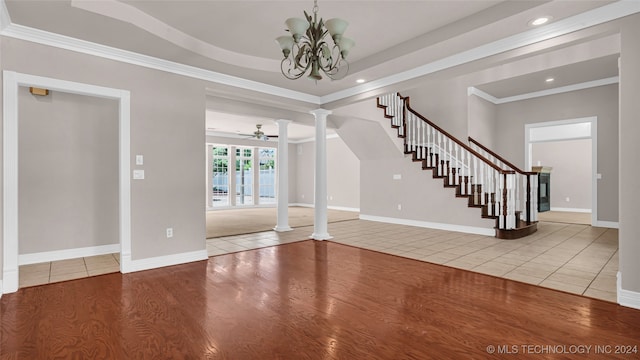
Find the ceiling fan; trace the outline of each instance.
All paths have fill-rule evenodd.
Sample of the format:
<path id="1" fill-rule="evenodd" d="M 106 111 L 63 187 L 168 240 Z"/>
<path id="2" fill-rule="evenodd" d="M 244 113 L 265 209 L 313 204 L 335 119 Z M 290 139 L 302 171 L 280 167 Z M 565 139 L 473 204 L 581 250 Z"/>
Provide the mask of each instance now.
<path id="1" fill-rule="evenodd" d="M 239 135 L 247 136 L 250 138 L 255 138 L 255 139 L 267 141 L 271 138 L 276 138 L 279 136 L 277 135 L 267 135 L 260 129 L 262 128 L 262 124 L 256 124 L 256 126 L 257 130 L 252 133 L 254 134 L 241 134 Z"/>

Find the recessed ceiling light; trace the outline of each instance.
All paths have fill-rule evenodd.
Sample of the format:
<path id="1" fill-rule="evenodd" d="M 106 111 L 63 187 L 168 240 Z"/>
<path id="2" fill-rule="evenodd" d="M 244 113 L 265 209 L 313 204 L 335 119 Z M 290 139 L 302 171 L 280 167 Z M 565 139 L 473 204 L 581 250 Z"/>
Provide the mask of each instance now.
<path id="1" fill-rule="evenodd" d="M 364 79 L 357 79 L 356 82 L 360 84 L 364 83 L 366 80 Z"/>
<path id="2" fill-rule="evenodd" d="M 531 20 L 529 23 L 530 26 L 539 26 L 547 23 L 553 18 L 549 16 L 543 16 L 545 17 L 541 17 Z"/>
<path id="3" fill-rule="evenodd" d="M 545 80 L 547 83 L 550 83 L 554 81 L 555 79 L 552 77 L 550 77 Z"/>

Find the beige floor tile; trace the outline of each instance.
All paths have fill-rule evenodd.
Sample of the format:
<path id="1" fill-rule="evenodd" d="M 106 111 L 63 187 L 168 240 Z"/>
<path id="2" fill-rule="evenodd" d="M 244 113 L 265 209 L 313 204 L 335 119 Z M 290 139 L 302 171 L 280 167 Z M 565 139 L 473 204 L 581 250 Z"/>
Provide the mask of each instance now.
<path id="1" fill-rule="evenodd" d="M 49 283 L 49 272 L 32 273 L 24 274 L 20 269 L 19 278 L 19 287 L 26 287 L 40 285 Z"/>
<path id="2" fill-rule="evenodd" d="M 582 276 L 577 276 L 555 273 L 554 273 L 545 279 L 545 280 L 571 285 L 582 288 L 583 290 L 586 289 L 593 280 L 593 278 Z"/>
<path id="3" fill-rule="evenodd" d="M 58 282 L 88 277 L 88 274 L 86 270 L 85 271 L 72 273 L 66 273 L 55 275 L 52 274 L 50 278 L 50 283 Z"/>
<path id="4" fill-rule="evenodd" d="M 617 276 L 610 276 L 599 274 L 588 287 L 591 289 L 608 292 L 613 292 L 613 293 L 617 292 Z"/>
<path id="5" fill-rule="evenodd" d="M 90 271 L 98 269 L 109 268 L 119 268 L 119 264 L 112 256 L 108 255 L 108 257 L 102 257 L 98 259 L 91 257 L 85 258 L 86 267 L 87 271 Z"/>
<path id="6" fill-rule="evenodd" d="M 454 260 L 444 263 L 444 265 L 460 269 L 470 270 L 480 264 L 476 264 L 478 263 L 466 261 L 459 258 Z"/>
<path id="7" fill-rule="evenodd" d="M 496 276 L 502 276 L 514 269 L 517 266 L 513 265 L 495 262 L 488 262 L 471 269 L 474 271 L 479 272 L 485 274 Z"/>
<path id="8" fill-rule="evenodd" d="M 112 267 L 100 268 L 88 270 L 88 276 L 94 276 L 106 274 L 111 273 L 116 273 L 120 271 L 119 266 L 115 267 Z"/>
<path id="9" fill-rule="evenodd" d="M 20 275 L 25 274 L 30 274 L 47 273 L 47 275 L 50 271 L 51 265 L 50 261 L 45 263 L 40 263 L 36 264 L 24 265 L 19 266 L 19 271 Z"/>
<path id="10" fill-rule="evenodd" d="M 460 257 L 459 255 L 444 252 L 440 252 L 440 253 L 433 254 L 425 256 L 421 256 L 420 259 L 424 261 L 439 264 L 443 264 Z"/>
<path id="11" fill-rule="evenodd" d="M 572 293 L 581 295 L 585 291 L 586 287 L 573 284 L 569 284 L 564 282 L 556 281 L 547 279 L 539 284 L 541 286 Z"/>
<path id="12" fill-rule="evenodd" d="M 553 273 L 553 271 L 550 271 L 533 267 L 526 267 L 520 266 L 507 273 L 506 275 L 520 276 L 524 276 L 544 279 Z M 513 277 L 508 277 L 511 278 Z"/>
<path id="13" fill-rule="evenodd" d="M 531 276 L 531 275 L 514 272 L 513 271 L 504 275 L 503 277 L 509 279 L 526 283 L 531 284 L 537 285 L 543 281 L 544 279 L 539 277 Z"/>
<path id="14" fill-rule="evenodd" d="M 51 262 L 51 273 L 52 277 L 61 275 L 66 274 L 70 274 L 82 272 L 86 272 L 86 268 L 85 263 L 83 257 L 78 259 L 74 259 L 58 261 Z"/>
<path id="15" fill-rule="evenodd" d="M 559 274 L 572 276 L 585 278 L 586 279 L 593 280 L 598 274 L 594 272 L 582 270 L 579 270 L 568 267 L 561 267 L 555 271 L 555 274 Z"/>
<path id="16" fill-rule="evenodd" d="M 617 293 L 615 292 L 603 291 L 591 288 L 589 288 L 584 292 L 584 296 L 592 297 L 598 299 L 617 303 Z"/>

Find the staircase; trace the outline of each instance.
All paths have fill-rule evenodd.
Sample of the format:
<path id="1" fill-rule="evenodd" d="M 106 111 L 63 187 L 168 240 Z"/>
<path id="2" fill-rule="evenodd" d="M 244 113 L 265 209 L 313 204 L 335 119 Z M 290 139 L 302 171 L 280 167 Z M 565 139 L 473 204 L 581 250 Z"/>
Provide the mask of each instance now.
<path id="1" fill-rule="evenodd" d="M 537 173 L 522 171 L 473 139 L 469 138 L 470 146 L 449 134 L 423 116 L 413 110 L 410 105 L 410 99 L 397 93 L 380 96 L 377 100 L 378 107 L 383 109 L 385 117 L 390 119 L 392 128 L 397 129 L 398 137 L 404 140 L 404 153 L 410 156 L 413 161 L 421 163 L 423 170 L 431 170 L 435 179 L 442 179 L 445 188 L 455 188 L 455 197 L 468 199 L 468 206 L 481 209 L 480 215 L 484 218 L 495 219 L 496 238 L 505 239 L 517 239 L 533 233 L 537 230 Z"/>

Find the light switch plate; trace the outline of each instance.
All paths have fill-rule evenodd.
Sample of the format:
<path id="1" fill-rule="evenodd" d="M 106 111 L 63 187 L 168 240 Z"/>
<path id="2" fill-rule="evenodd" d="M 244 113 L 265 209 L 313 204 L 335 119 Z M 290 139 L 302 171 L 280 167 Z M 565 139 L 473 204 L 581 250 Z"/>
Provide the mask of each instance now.
<path id="1" fill-rule="evenodd" d="M 133 179 L 136 180 L 140 180 L 145 178 L 144 170 L 133 170 Z"/>
<path id="2" fill-rule="evenodd" d="M 402 177 L 401 174 L 394 174 L 393 177 L 394 180 L 401 180 Z"/>
<path id="3" fill-rule="evenodd" d="M 144 164 L 144 160 L 143 155 L 136 155 L 136 161 L 135 159 L 136 165 L 142 165 Z"/>

